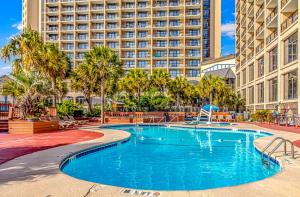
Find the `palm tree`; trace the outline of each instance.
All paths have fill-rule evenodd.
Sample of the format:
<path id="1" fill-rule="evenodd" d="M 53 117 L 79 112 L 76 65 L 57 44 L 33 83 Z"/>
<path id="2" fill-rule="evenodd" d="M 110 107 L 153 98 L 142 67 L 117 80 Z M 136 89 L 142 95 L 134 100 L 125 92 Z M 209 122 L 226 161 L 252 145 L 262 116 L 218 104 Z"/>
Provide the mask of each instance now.
<path id="1" fill-rule="evenodd" d="M 92 49 L 92 50 L 85 54 L 85 61 L 84 59 L 85 64 L 88 64 L 96 68 L 97 85 L 98 83 L 99 85 L 101 100 L 101 123 L 104 123 L 104 108 L 106 91 L 108 84 L 111 80 L 115 81 L 122 75 L 123 71 L 121 62 L 118 55 L 111 49 L 109 47 L 103 46 L 97 46 Z"/>
<path id="2" fill-rule="evenodd" d="M 66 54 L 66 53 L 61 51 L 56 44 L 50 43 L 48 43 L 43 46 L 42 55 L 43 53 L 43 65 L 41 65 L 39 70 L 44 74 L 51 79 L 51 81 L 54 101 L 53 103 L 55 107 L 56 103 L 56 92 L 57 94 L 56 85 L 57 79 L 65 79 L 66 75 L 70 68 L 70 65 L 69 60 Z"/>
<path id="3" fill-rule="evenodd" d="M 150 78 L 150 85 L 153 87 L 157 87 L 157 88 L 161 95 L 163 94 L 166 88 L 166 87 L 170 81 L 170 74 L 165 71 L 166 70 L 160 69 L 155 69 L 152 74 Z"/>
<path id="4" fill-rule="evenodd" d="M 175 97 L 177 109 L 181 108 L 180 107 L 181 99 L 182 101 L 185 97 L 186 98 L 187 91 L 186 91 L 189 86 L 189 85 L 188 81 L 184 78 L 180 77 L 177 77 L 173 80 L 171 80 L 168 86 L 168 90 L 171 95 L 172 95 L 174 99 Z"/>
<path id="5" fill-rule="evenodd" d="M 119 85 L 121 90 L 125 91 L 128 94 L 129 98 L 133 98 L 137 99 L 137 101 L 140 111 L 140 99 L 142 94 L 148 89 L 149 85 L 149 79 L 147 74 L 144 70 L 140 69 L 131 69 L 120 83 Z"/>
<path id="6" fill-rule="evenodd" d="M 56 95 L 58 96 L 59 100 L 59 102 L 62 102 L 63 97 L 68 93 L 68 87 L 67 83 L 60 79 L 57 79 L 56 82 L 55 91 L 56 89 Z"/>
<path id="7" fill-rule="evenodd" d="M 97 72 L 96 67 L 90 64 L 86 64 L 85 62 L 81 64 L 80 64 L 75 68 L 71 74 L 71 87 L 76 91 L 82 92 L 88 105 L 88 110 L 90 113 L 92 106 L 91 101 L 91 97 L 94 92 L 95 92 L 97 80 Z"/>
<path id="8" fill-rule="evenodd" d="M 36 72 L 27 72 L 19 71 L 21 72 L 13 73 L 9 78 L 4 81 L 2 92 L 3 95 L 10 95 L 16 97 L 16 106 L 20 108 L 22 118 L 26 118 L 30 116 L 38 116 L 43 110 L 41 106 L 42 102 L 49 96 L 50 92 L 49 93 L 50 87 L 50 82 L 38 73 Z"/>
<path id="9" fill-rule="evenodd" d="M 225 86 L 225 81 L 221 78 L 219 76 L 211 75 L 207 75 L 209 76 L 204 76 L 200 81 L 198 86 L 199 94 L 204 97 L 209 99 L 209 103 L 212 104 L 214 100 L 215 96 L 223 90 Z"/>
<path id="10" fill-rule="evenodd" d="M 42 65 L 43 61 L 43 57 L 41 52 L 43 47 L 43 42 L 38 32 L 34 31 L 29 28 L 24 30 L 21 34 L 12 38 L 1 50 L 1 58 L 5 60 L 6 61 L 10 61 L 12 65 L 13 71 L 17 72 L 23 69 L 28 70 L 32 69 L 36 70 L 40 69 L 40 65 Z"/>

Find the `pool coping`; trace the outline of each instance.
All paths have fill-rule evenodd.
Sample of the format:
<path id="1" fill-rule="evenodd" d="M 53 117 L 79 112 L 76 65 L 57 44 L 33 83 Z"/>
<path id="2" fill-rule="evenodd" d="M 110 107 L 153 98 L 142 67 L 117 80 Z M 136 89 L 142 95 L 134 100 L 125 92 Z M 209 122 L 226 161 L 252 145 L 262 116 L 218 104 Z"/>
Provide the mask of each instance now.
<path id="1" fill-rule="evenodd" d="M 93 195 L 108 196 L 127 196 L 120 193 L 123 188 L 119 187 L 102 185 L 76 179 L 67 175 L 60 171 L 61 164 L 70 156 L 77 154 L 79 152 L 85 152 L 87 148 L 90 150 L 96 147 L 101 143 L 99 146 L 117 143 L 130 139 L 130 134 L 126 132 L 118 130 L 105 129 L 96 127 L 81 128 L 84 130 L 91 130 L 95 132 L 100 132 L 104 134 L 104 137 L 86 142 L 59 147 L 38 152 L 20 157 L 0 165 L 0 191 L 1 195 L 10 196 L 16 196 L 16 194 L 28 194 L 28 196 L 42 195 L 65 196 L 83 196 L 87 194 L 93 196 Z M 300 160 L 300 156 L 295 162 L 291 163 L 284 157 L 279 157 L 275 154 L 276 159 L 282 167 L 282 171 L 269 178 L 254 182 L 244 184 L 236 186 L 232 186 L 213 189 L 190 191 L 158 191 L 164 196 L 227 196 L 238 196 L 245 195 L 246 191 L 251 191 L 251 196 L 265 196 L 269 195 L 276 196 L 297 196 L 300 192 Z M 300 139 L 300 135 L 298 134 L 262 128 L 258 126 L 241 123 L 237 125 L 216 128 L 238 129 L 236 128 L 255 130 L 265 131 L 274 135 L 256 139 L 253 146 L 260 152 L 264 146 L 273 137 L 280 135 L 293 139 Z M 47 174 L 47 171 L 42 173 L 35 172 L 34 168 L 48 168 L 47 163 L 49 160 L 56 165 L 51 166 L 55 172 Z M 22 162 L 24 166 L 32 165 L 33 169 L 28 168 L 24 173 L 18 174 L 18 168 Z M 30 179 L 22 178 L 22 176 L 32 176 L 34 175 L 38 176 L 34 180 Z M 47 155 L 51 158 L 44 160 L 40 158 Z M 68 183 L 68 188 L 64 187 L 61 183 Z M 299 152 L 300 149 L 295 147 L 295 150 Z M 16 173 L 13 173 L 11 169 L 15 169 Z M 180 125 L 185 127 L 188 125 Z"/>

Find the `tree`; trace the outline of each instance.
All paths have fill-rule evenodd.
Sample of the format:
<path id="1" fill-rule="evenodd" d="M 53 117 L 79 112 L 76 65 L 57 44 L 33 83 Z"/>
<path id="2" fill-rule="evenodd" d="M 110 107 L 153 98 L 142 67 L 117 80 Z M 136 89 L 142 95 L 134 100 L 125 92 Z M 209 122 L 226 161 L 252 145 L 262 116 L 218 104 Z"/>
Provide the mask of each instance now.
<path id="1" fill-rule="evenodd" d="M 149 86 L 149 82 L 150 82 L 147 74 L 144 70 L 140 69 L 133 69 L 128 72 L 128 73 L 119 84 L 121 90 L 125 91 L 131 100 L 136 99 L 140 110 L 140 99 L 143 93 L 147 90 Z"/>
<path id="2" fill-rule="evenodd" d="M 68 87 L 67 83 L 62 80 L 58 79 L 56 81 L 55 91 L 56 89 L 56 95 L 58 96 L 59 100 L 59 102 L 62 102 L 63 97 L 68 93 Z"/>
<path id="3" fill-rule="evenodd" d="M 91 112 L 92 105 L 91 101 L 91 97 L 92 95 L 96 90 L 97 77 L 97 73 L 96 66 L 92 65 L 93 64 L 88 64 L 85 62 L 80 64 L 75 68 L 71 74 L 71 87 L 76 91 L 82 92 L 88 105 L 88 111 Z"/>
<path id="4" fill-rule="evenodd" d="M 26 72 L 20 71 L 22 72 L 13 73 L 10 78 L 5 80 L 3 86 L 2 94 L 7 95 L 16 96 L 16 105 L 21 111 L 21 117 L 26 118 L 35 116 L 39 116 L 43 110 L 42 102 L 50 95 L 50 81 L 44 78 L 37 72 Z"/>
<path id="5" fill-rule="evenodd" d="M 12 65 L 12 68 L 15 73 L 21 70 L 27 70 L 27 71 L 31 69 L 36 70 L 40 69 L 40 65 L 44 64 L 43 63 L 43 58 L 42 54 L 43 42 L 38 32 L 34 31 L 29 28 L 24 30 L 21 34 L 12 38 L 1 50 L 1 58 L 5 60 L 6 61 L 10 61 Z"/>
<path id="6" fill-rule="evenodd" d="M 224 80 L 218 76 L 212 75 L 207 75 L 209 76 L 204 76 L 200 81 L 198 86 L 199 94 L 204 97 L 209 99 L 209 103 L 212 104 L 215 98 L 215 96 L 223 90 L 224 90 L 225 86 L 226 85 Z"/>
<path id="7" fill-rule="evenodd" d="M 181 102 L 181 101 L 186 98 L 187 92 L 188 92 L 187 89 L 190 85 L 186 79 L 181 77 L 177 77 L 173 80 L 171 80 L 168 86 L 168 90 L 171 95 L 173 96 L 174 100 L 176 100 L 176 105 L 179 110 Z"/>
<path id="8" fill-rule="evenodd" d="M 56 86 L 57 79 L 65 79 L 66 75 L 69 70 L 70 66 L 69 60 L 66 54 L 66 53 L 61 51 L 56 44 L 50 43 L 48 43 L 43 46 L 42 54 L 43 56 L 43 65 L 40 66 L 39 70 L 44 74 L 51 79 L 52 89 L 54 96 L 53 104 L 56 106 L 56 96 L 58 91 L 56 90 L 57 84 Z"/>
<path id="9" fill-rule="evenodd" d="M 165 71 L 166 70 L 160 69 L 155 69 L 152 74 L 150 78 L 150 85 L 157 88 L 161 95 L 164 93 L 167 86 L 170 81 L 170 74 Z"/>
<path id="10" fill-rule="evenodd" d="M 123 71 L 121 62 L 118 55 L 111 49 L 109 47 L 103 46 L 97 46 L 92 49 L 92 50 L 85 54 L 85 58 L 84 60 L 85 64 L 89 64 L 96 69 L 95 75 L 96 73 L 96 84 L 98 84 L 100 94 L 101 98 L 101 123 L 104 123 L 104 110 L 106 91 L 110 82 L 115 81 L 122 75 Z"/>

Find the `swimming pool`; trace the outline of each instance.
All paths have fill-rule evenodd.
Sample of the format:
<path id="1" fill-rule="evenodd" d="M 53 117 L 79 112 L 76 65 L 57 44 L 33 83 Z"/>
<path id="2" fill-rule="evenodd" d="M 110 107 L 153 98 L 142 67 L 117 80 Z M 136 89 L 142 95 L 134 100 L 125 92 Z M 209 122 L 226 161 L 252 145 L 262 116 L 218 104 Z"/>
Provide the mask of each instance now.
<path id="1" fill-rule="evenodd" d="M 263 166 L 261 160 L 260 155 L 253 146 L 253 142 L 256 138 L 267 136 L 267 133 L 259 133 L 251 131 L 235 131 L 228 129 L 199 128 L 199 129 L 157 126 L 115 126 L 111 129 L 125 130 L 131 133 L 131 138 L 127 142 L 79 155 L 72 159 L 67 160 L 62 166 L 62 171 L 71 176 L 80 179 L 103 184 L 129 188 L 148 190 L 197 190 L 238 185 L 264 179 L 274 175 L 280 171 L 280 167 L 274 163 L 268 168 Z"/>

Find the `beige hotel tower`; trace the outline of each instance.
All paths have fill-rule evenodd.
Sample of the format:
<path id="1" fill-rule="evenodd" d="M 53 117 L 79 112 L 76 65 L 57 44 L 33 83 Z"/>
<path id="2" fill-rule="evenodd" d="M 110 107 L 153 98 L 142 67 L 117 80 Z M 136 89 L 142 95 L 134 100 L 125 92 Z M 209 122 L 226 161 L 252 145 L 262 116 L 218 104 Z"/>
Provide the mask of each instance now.
<path id="1" fill-rule="evenodd" d="M 200 75 L 200 65 L 203 60 L 212 59 L 220 56 L 221 50 L 221 0 L 23 0 L 23 27 L 30 27 L 40 32 L 45 41 L 57 43 L 61 49 L 68 53 L 74 67 L 82 61 L 85 52 L 97 45 L 105 45 L 114 49 L 120 56 L 126 70 L 133 68 L 141 68 L 146 70 L 151 73 L 155 68 L 164 68 L 170 73 L 172 77 L 180 76 L 184 76 L 191 80 L 198 80 Z"/>
<path id="2" fill-rule="evenodd" d="M 263 109 L 269 109 L 271 110 L 279 108 L 281 112 L 289 108 L 293 109 L 295 113 L 299 113 L 300 104 L 299 100 L 300 80 L 298 80 L 300 74 L 299 49 L 298 50 L 300 33 L 299 12 L 300 5 L 299 0 L 236 0 L 236 68 L 237 78 L 236 87 L 238 92 L 246 98 L 246 103 L 248 110 L 253 111 Z"/>

